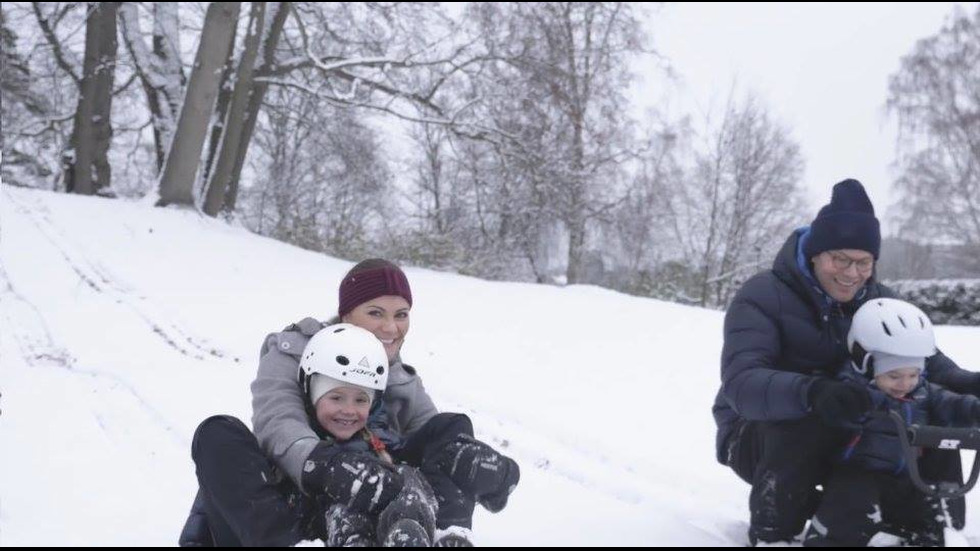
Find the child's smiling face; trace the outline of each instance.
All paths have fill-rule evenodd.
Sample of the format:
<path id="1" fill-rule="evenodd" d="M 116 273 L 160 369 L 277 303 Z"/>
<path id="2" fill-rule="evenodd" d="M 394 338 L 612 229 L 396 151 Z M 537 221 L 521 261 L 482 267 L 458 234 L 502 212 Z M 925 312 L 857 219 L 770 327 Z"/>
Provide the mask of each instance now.
<path id="1" fill-rule="evenodd" d="M 918 385 L 920 378 L 921 370 L 916 367 L 907 367 L 892 370 L 875 377 L 875 383 L 878 388 L 890 396 L 896 398 L 903 398 Z"/>
<path id="2" fill-rule="evenodd" d="M 317 420 L 324 429 L 339 440 L 348 440 L 366 425 L 371 405 L 371 398 L 366 389 L 352 386 L 340 386 L 329 391 L 318 400 L 315 406 Z"/>

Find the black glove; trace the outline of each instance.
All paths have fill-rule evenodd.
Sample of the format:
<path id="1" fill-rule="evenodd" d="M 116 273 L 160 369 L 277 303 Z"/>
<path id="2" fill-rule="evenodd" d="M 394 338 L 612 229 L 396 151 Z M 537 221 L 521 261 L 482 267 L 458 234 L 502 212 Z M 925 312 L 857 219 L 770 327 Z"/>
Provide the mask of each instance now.
<path id="1" fill-rule="evenodd" d="M 372 517 L 362 512 L 354 512 L 342 505 L 334 505 L 329 507 L 325 515 L 326 521 L 326 536 L 324 540 L 326 547 L 376 547 L 377 543 Z"/>
<path id="2" fill-rule="evenodd" d="M 823 378 L 819 378 L 812 383 L 808 391 L 808 401 L 812 410 L 816 413 L 826 425 L 834 427 L 852 427 L 861 423 L 863 419 L 871 410 L 873 405 L 870 395 L 867 390 L 858 386 Z"/>
<path id="3" fill-rule="evenodd" d="M 497 512 L 503 509 L 511 492 L 515 489 L 520 477 L 519 467 L 515 461 L 498 453 L 488 445 L 470 436 L 464 434 L 458 436 L 445 447 L 440 455 L 440 466 L 463 491 L 475 497 L 478 502 L 491 512 Z"/>
<path id="4" fill-rule="evenodd" d="M 400 465 L 396 468 L 403 478 L 404 484 L 401 492 L 377 517 L 377 536 L 379 541 L 384 542 L 399 520 L 410 519 L 418 523 L 423 529 L 430 542 L 434 538 L 436 527 L 436 518 L 439 507 L 439 503 L 430 484 L 417 469 L 406 465 Z"/>
<path id="5" fill-rule="evenodd" d="M 315 494 L 325 494 L 334 503 L 346 506 L 350 510 L 356 512 L 375 513 L 385 507 L 401 491 L 403 484 L 402 476 L 392 467 L 370 453 L 338 449 L 330 443 L 321 442 L 313 450 L 304 465 L 301 481 L 304 489 Z"/>

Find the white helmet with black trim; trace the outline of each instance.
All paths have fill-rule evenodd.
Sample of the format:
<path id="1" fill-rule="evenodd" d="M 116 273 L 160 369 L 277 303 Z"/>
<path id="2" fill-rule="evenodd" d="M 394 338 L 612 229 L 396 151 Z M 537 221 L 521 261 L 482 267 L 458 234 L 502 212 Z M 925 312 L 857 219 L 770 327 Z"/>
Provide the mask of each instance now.
<path id="1" fill-rule="evenodd" d="M 869 378 L 902 365 L 923 365 L 924 359 L 936 353 L 935 337 L 932 323 L 924 312 L 913 304 L 893 298 L 879 298 L 868 301 L 858 309 L 853 318 L 847 340 L 852 366 L 857 372 Z"/>
<path id="2" fill-rule="evenodd" d="M 340 323 L 323 328 L 312 337 L 306 346 L 301 357 L 298 374 L 304 393 L 309 393 L 311 378 L 317 374 L 326 376 L 336 381 L 377 391 L 384 391 L 388 377 L 388 359 L 382 343 L 374 334 L 360 327 L 346 323 Z"/>

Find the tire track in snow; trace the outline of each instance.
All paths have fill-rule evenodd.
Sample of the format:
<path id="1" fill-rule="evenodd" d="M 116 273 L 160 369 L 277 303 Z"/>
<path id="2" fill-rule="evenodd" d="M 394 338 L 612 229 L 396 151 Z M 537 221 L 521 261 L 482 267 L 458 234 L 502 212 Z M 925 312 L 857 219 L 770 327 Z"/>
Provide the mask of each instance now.
<path id="1" fill-rule="evenodd" d="M 26 365 L 31 368 L 55 368 L 82 378 L 91 378 L 86 384 L 94 392 L 119 389 L 142 410 L 152 423 L 168 434 L 174 442 L 184 448 L 189 448 L 189 443 L 163 414 L 141 395 L 132 384 L 114 373 L 92 369 L 79 368 L 77 359 L 67 350 L 55 342 L 41 313 L 34 305 L 14 288 L 4 267 L 0 263 L 0 328 L 16 345 Z M 109 407 L 113 401 L 103 400 L 104 406 Z"/>
<path id="2" fill-rule="evenodd" d="M 137 295 L 133 290 L 110 275 L 106 269 L 90 259 L 79 256 L 61 244 L 70 242 L 67 236 L 50 221 L 41 205 L 36 204 L 29 206 L 4 189 L 4 194 L 16 211 L 25 216 L 60 255 L 83 283 L 94 291 L 107 296 L 114 301 L 127 307 L 149 326 L 153 333 L 170 347 L 184 355 L 199 360 L 206 360 L 211 358 L 230 359 L 238 364 L 241 359 L 209 344 L 206 339 L 193 336 L 176 322 L 166 319 L 145 297 Z"/>

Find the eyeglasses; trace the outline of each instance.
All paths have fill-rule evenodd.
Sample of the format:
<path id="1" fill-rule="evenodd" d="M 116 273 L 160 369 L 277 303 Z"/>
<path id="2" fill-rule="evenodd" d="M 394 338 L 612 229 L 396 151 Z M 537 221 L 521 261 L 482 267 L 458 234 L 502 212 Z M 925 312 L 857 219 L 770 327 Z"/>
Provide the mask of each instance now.
<path id="1" fill-rule="evenodd" d="M 833 264 L 834 268 L 839 271 L 845 271 L 853 265 L 856 265 L 858 271 L 862 273 L 868 273 L 872 271 L 874 264 L 874 257 L 869 257 L 858 259 L 852 258 L 842 253 L 834 252 L 828 252 Z"/>

